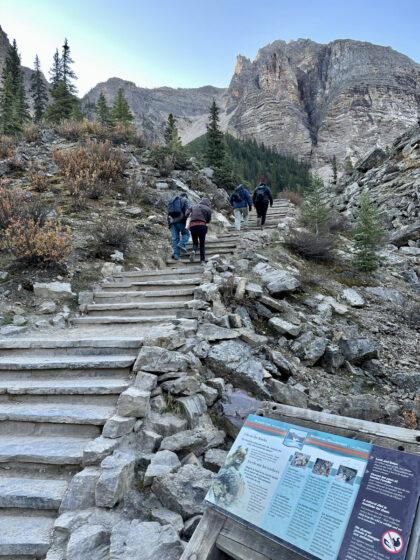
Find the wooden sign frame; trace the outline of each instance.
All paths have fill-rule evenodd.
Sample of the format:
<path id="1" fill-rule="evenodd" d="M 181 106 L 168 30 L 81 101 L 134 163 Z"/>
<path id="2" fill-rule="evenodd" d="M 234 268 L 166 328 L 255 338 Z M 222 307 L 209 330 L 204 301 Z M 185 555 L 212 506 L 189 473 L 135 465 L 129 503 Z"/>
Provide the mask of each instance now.
<path id="1" fill-rule="evenodd" d="M 180 560 L 306 560 L 303 556 L 269 539 L 211 508 L 207 508 L 197 528 L 189 542 Z M 276 420 L 301 426 L 402 451 L 420 455 L 420 431 L 402 428 L 300 408 L 264 401 L 255 414 Z M 406 560 L 420 560 L 420 504 L 419 502 L 412 530 Z"/>

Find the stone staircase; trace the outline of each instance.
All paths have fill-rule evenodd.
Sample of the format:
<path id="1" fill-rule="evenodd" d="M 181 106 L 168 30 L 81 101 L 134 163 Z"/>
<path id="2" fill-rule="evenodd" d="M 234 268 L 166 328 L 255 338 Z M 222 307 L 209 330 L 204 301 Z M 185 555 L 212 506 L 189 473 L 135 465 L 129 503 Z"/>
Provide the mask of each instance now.
<path id="1" fill-rule="evenodd" d="M 293 217 L 296 211 L 295 206 L 286 199 L 275 199 L 273 202 L 273 207 L 269 207 L 264 228 L 267 229 L 272 228 L 276 228 L 278 223 L 286 217 Z M 257 225 L 257 215 L 254 208 L 249 215 L 248 230 L 255 230 L 260 229 Z M 232 231 L 236 231 L 233 224 L 227 228 L 229 232 Z"/>
<path id="2" fill-rule="evenodd" d="M 203 267 L 190 262 L 187 254 L 181 262 L 170 260 L 166 269 L 149 271 L 136 270 L 114 274 L 111 281 L 104 281 L 93 295 L 93 302 L 87 306 L 85 315 L 74 319 L 75 328 L 66 338 L 10 339 L 0 340 L 0 559 L 17 560 L 43 559 L 49 549 L 54 522 L 70 481 L 87 463 L 86 452 L 87 445 L 100 436 L 105 423 L 114 413 L 118 396 L 129 386 L 131 369 L 141 345 L 142 335 L 153 325 L 180 317 L 194 295 L 194 290 L 203 280 Z M 216 239 L 208 238 L 207 258 L 216 254 L 231 255 L 242 232 L 234 230 Z M 277 227 L 277 222 L 287 211 L 284 201 L 276 201 L 268 227 Z"/>

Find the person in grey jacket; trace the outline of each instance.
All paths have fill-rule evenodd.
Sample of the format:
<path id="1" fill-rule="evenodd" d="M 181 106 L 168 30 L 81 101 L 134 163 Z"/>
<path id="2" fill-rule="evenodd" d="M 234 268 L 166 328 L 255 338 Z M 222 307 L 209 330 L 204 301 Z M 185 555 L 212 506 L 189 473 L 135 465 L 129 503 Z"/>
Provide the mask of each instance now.
<path id="1" fill-rule="evenodd" d="M 207 225 L 211 220 L 211 204 L 209 198 L 203 198 L 199 204 L 188 209 L 186 214 L 190 219 L 189 229 L 192 237 L 193 247 L 190 256 L 190 261 L 194 262 L 196 252 L 200 244 L 200 256 L 201 264 L 205 266 L 205 239 L 207 231 Z"/>

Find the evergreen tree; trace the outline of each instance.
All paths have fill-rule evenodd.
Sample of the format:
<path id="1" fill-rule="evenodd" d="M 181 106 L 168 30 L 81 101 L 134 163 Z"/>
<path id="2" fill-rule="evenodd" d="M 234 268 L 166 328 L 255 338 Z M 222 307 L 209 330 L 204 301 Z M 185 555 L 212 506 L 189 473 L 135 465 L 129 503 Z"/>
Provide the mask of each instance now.
<path id="1" fill-rule="evenodd" d="M 179 136 L 177 127 L 176 126 L 176 120 L 171 112 L 168 117 L 167 125 L 164 134 L 165 142 L 171 149 L 176 150 L 182 150 L 182 145 L 181 140 Z"/>
<path id="2" fill-rule="evenodd" d="M 73 98 L 73 104 L 69 119 L 76 121 L 82 121 L 83 119 L 83 114 L 80 107 L 80 103 L 77 99 Z"/>
<path id="3" fill-rule="evenodd" d="M 354 247 L 356 252 L 354 263 L 356 269 L 361 272 L 368 273 L 377 269 L 380 263 L 380 258 L 378 253 L 383 243 L 384 231 L 381 217 L 378 210 L 372 203 L 366 192 L 361 195 L 359 202 L 360 208 L 357 214 L 355 226 L 353 230 Z"/>
<path id="4" fill-rule="evenodd" d="M 110 127 L 112 124 L 110 107 L 107 105 L 104 93 L 101 90 L 97 103 L 95 107 L 95 111 L 98 117 L 100 122 L 103 126 Z"/>
<path id="5" fill-rule="evenodd" d="M 50 79 L 51 89 L 54 89 L 62 79 L 62 61 L 57 48 L 53 57 L 53 63 L 49 71 Z"/>
<path id="6" fill-rule="evenodd" d="M 347 156 L 345 160 L 345 172 L 349 174 L 353 172 L 354 169 L 350 156 Z"/>
<path id="7" fill-rule="evenodd" d="M 225 148 L 223 134 L 219 127 L 219 109 L 216 104 L 215 99 L 210 107 L 209 122 L 207 125 L 207 131 L 206 138 L 207 142 L 206 163 L 209 167 L 215 168 L 223 166 L 225 157 Z"/>
<path id="8" fill-rule="evenodd" d="M 15 39 L 9 49 L 2 74 L 2 86 L 0 90 L 0 104 L 1 120 L 2 126 L 1 131 L 5 134 L 13 134 L 22 130 L 24 122 L 30 119 L 28 103 L 27 105 L 23 79 L 23 74 L 20 59 Z"/>
<path id="9" fill-rule="evenodd" d="M 337 180 L 337 162 L 335 154 L 334 153 L 332 160 L 332 165 L 333 179 L 333 183 L 336 184 Z"/>
<path id="10" fill-rule="evenodd" d="M 70 65 L 74 63 L 70 55 L 70 46 L 66 37 L 64 44 L 62 47 L 62 55 L 61 62 L 62 78 L 67 90 L 72 94 L 77 93 L 77 89 L 71 81 L 77 79 L 76 75 L 72 69 Z"/>
<path id="11" fill-rule="evenodd" d="M 120 124 L 127 125 L 131 123 L 134 119 L 133 115 L 130 110 L 128 103 L 125 98 L 121 87 L 118 91 L 114 104 L 111 111 L 111 115 L 112 119 L 115 124 Z"/>
<path id="12" fill-rule="evenodd" d="M 40 66 L 38 55 L 37 54 L 35 58 L 34 69 L 34 73 L 31 77 L 31 86 L 30 90 L 34 105 L 34 121 L 38 123 L 41 119 L 48 101 L 47 89 L 44 83 L 43 78 L 41 71 Z"/>
<path id="13" fill-rule="evenodd" d="M 302 217 L 304 222 L 317 237 L 325 233 L 327 223 L 331 214 L 331 208 L 329 207 L 327 195 L 323 182 L 315 173 L 312 177 L 310 189 L 304 198 L 305 202 L 302 208 Z"/>
<path id="14" fill-rule="evenodd" d="M 68 91 L 63 80 L 60 80 L 57 84 L 51 91 L 51 95 L 54 99 L 53 103 L 48 106 L 45 111 L 44 116 L 47 121 L 54 123 L 59 123 L 61 120 L 70 118 L 73 111 L 74 104 L 77 103 L 77 99 Z"/>

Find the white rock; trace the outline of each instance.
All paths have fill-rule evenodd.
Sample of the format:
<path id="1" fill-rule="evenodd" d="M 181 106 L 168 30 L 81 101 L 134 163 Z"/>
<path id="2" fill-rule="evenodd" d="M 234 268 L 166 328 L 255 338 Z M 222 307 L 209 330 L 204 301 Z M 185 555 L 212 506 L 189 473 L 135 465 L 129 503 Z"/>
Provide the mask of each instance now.
<path id="1" fill-rule="evenodd" d="M 70 283 L 57 282 L 45 283 L 40 283 L 36 282 L 33 287 L 35 296 L 55 300 L 66 297 L 71 297 L 75 295 L 72 291 Z"/>
<path id="2" fill-rule="evenodd" d="M 113 254 L 111 256 L 112 261 L 117 262 L 123 262 L 124 260 L 124 256 L 122 252 L 117 250 L 115 250 Z"/>
<path id="3" fill-rule="evenodd" d="M 42 314 L 50 314 L 55 313 L 57 307 L 54 301 L 48 300 L 41 302 L 40 306 L 39 304 L 38 312 Z"/>
<path id="4" fill-rule="evenodd" d="M 365 301 L 361 294 L 360 294 L 355 290 L 351 288 L 348 288 L 343 291 L 342 297 L 349 303 L 347 304 L 351 305 L 353 307 L 362 307 L 365 305 Z"/>

